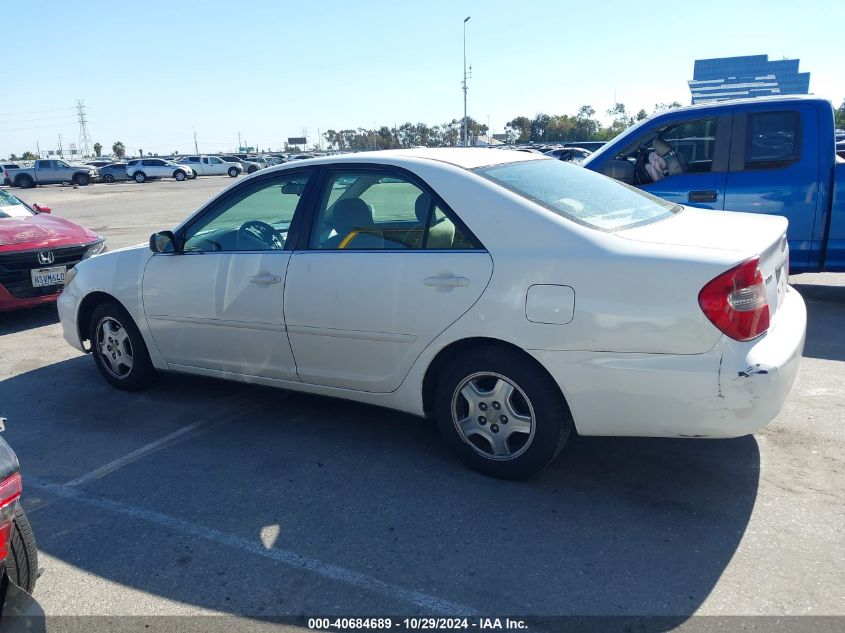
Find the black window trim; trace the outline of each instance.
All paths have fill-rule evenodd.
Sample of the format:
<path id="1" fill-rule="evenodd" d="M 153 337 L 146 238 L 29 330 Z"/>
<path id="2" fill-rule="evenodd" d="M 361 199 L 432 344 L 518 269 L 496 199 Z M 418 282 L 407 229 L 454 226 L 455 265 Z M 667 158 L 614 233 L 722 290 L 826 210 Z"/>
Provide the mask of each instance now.
<path id="1" fill-rule="evenodd" d="M 297 242 L 303 216 L 311 203 L 310 199 L 313 194 L 315 178 L 317 171 L 313 166 L 304 166 L 299 168 L 273 172 L 245 181 L 217 198 L 212 199 L 179 227 L 175 233 L 176 250 L 174 254 L 253 253 L 292 252 Z M 308 179 L 303 193 L 292 218 L 284 248 L 280 250 L 242 251 L 191 251 L 187 253 L 183 250 L 187 232 L 196 224 L 209 215 L 214 213 L 223 205 L 231 205 L 232 200 L 236 198 L 244 199 L 251 194 L 263 188 L 268 181 L 287 179 L 298 175 L 307 175 Z"/>
<path id="2" fill-rule="evenodd" d="M 318 172 L 313 181 L 309 181 L 312 191 L 308 201 L 309 205 L 302 217 L 302 223 L 299 227 L 295 249 L 296 252 L 325 253 L 410 253 L 469 253 L 488 252 L 486 248 L 449 205 L 436 193 L 432 187 L 415 173 L 398 165 L 378 163 L 359 163 L 351 162 L 322 164 L 317 166 Z M 336 249 L 318 249 L 310 248 L 310 239 L 322 192 L 333 172 L 337 171 L 384 172 L 398 174 L 430 196 L 433 202 L 429 209 L 429 214 L 425 229 L 424 242 L 427 237 L 428 228 L 434 208 L 439 207 L 455 226 L 474 247 L 470 249 Z"/>

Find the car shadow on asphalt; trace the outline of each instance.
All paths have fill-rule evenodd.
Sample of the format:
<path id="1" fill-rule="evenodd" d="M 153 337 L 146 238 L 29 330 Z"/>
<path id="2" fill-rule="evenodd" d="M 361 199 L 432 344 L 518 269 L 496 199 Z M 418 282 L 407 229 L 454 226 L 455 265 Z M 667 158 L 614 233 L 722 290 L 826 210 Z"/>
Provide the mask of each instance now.
<path id="1" fill-rule="evenodd" d="M 666 630 L 690 617 L 709 595 L 737 549 L 754 508 L 760 473 L 759 447 L 752 435 L 732 440 L 691 440 L 576 437 L 549 469 L 527 482 L 498 481 L 469 471 L 447 452 L 429 422 L 381 408 L 272 389 L 183 376 L 166 376 L 144 394 L 121 393 L 105 385 L 88 358 L 78 357 L 5 380 L 2 413 L 12 420 L 5 436 L 18 453 L 26 476 L 61 484 L 191 422 L 217 416 L 208 431 L 191 435 L 78 488 L 86 494 L 176 519 L 172 525 L 151 525 L 142 517 L 30 490 L 23 497 L 35 506 L 31 518 L 41 550 L 86 572 L 167 599 L 232 614 L 256 616 L 287 614 L 412 614 L 426 611 L 387 595 L 245 551 L 238 543 L 252 543 L 307 557 L 396 586 L 429 593 L 487 614 L 668 616 L 643 630 Z M 206 528 L 239 540 L 237 544 L 203 537 Z M 200 528 L 186 533 L 180 521 Z"/>
<path id="2" fill-rule="evenodd" d="M 56 306 L 53 304 L 30 309 L 7 312 L 0 312 L 0 336 L 16 333 L 58 323 L 59 319 Z"/>
<path id="3" fill-rule="evenodd" d="M 845 337 L 841 336 L 845 328 L 845 286 L 795 283 L 794 287 L 803 297 L 807 307 L 808 315 L 807 336 L 804 352 L 804 357 L 841 361 L 845 360 Z"/>

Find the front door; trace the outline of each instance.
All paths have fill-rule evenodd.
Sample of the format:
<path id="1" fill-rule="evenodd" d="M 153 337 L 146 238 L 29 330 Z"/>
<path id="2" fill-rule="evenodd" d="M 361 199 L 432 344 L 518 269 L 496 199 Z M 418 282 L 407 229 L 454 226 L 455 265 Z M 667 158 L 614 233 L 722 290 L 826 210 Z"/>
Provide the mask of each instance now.
<path id="1" fill-rule="evenodd" d="M 296 372 L 286 331 L 283 307 L 285 280 L 292 245 L 288 240 L 289 229 L 308 180 L 307 171 L 264 178 L 234 189 L 202 211 L 179 232 L 176 240 L 182 244 L 179 252 L 153 255 L 144 271 L 143 300 L 148 323 L 158 349 L 172 369 L 187 371 L 202 369 L 237 375 L 296 380 Z"/>
<path id="2" fill-rule="evenodd" d="M 291 259 L 285 291 L 285 312 L 288 334 L 301 381 L 308 383 L 381 393 L 397 389 L 419 354 L 439 334 L 459 318 L 477 301 L 492 275 L 492 258 L 454 215 L 431 191 L 409 174 L 386 168 L 349 167 L 326 170 L 310 230 Z"/>

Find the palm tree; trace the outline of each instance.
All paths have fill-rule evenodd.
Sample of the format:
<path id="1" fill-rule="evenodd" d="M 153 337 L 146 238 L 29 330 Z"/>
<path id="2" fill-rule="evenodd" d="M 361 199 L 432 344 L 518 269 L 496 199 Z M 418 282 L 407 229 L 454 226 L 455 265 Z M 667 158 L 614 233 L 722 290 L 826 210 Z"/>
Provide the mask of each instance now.
<path id="1" fill-rule="evenodd" d="M 122 159 L 125 155 L 125 147 L 123 143 L 118 141 L 112 145 L 112 150 L 114 154 L 118 159 Z"/>

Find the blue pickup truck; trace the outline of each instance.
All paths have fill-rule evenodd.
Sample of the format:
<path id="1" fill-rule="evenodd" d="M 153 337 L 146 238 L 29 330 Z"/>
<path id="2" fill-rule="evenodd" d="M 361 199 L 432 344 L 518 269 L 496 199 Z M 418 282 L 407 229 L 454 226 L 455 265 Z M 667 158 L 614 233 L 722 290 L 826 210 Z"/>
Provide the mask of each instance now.
<path id="1" fill-rule="evenodd" d="M 584 162 L 583 166 L 677 203 L 691 206 L 785 216 L 789 220 L 790 269 L 792 273 L 829 271 L 845 272 L 845 160 L 835 155 L 834 110 L 828 101 L 807 97 L 775 97 L 741 100 L 692 106 L 662 112 L 636 124 L 598 150 Z"/>

